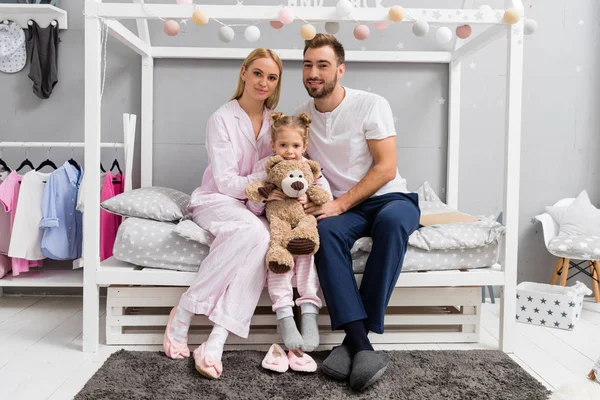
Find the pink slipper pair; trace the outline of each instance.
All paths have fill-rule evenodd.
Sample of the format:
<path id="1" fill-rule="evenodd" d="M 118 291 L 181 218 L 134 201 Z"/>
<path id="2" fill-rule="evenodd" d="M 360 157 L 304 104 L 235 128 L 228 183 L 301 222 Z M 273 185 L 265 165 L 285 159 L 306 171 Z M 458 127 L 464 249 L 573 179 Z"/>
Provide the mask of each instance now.
<path id="1" fill-rule="evenodd" d="M 194 350 L 193 355 L 195 363 L 195 368 L 200 374 L 209 379 L 217 379 L 221 376 L 223 368 L 221 361 L 216 359 L 210 355 L 205 353 L 205 347 L 206 341 L 201 346 Z"/>
<path id="2" fill-rule="evenodd" d="M 266 369 L 281 373 L 285 372 L 289 369 L 300 372 L 315 372 L 317 368 L 317 365 L 313 358 L 299 349 L 289 351 L 286 357 L 286 354 L 282 347 L 277 344 L 272 344 L 262 363 L 262 367 Z"/>

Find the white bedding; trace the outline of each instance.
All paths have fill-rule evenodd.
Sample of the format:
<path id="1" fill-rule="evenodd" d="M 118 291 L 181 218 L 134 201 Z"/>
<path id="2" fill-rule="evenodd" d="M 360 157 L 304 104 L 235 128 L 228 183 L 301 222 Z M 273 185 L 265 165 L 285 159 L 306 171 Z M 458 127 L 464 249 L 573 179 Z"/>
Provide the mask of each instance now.
<path id="1" fill-rule="evenodd" d="M 403 271 L 449 270 L 490 267 L 498 261 L 499 240 L 506 229 L 493 218 L 484 218 L 477 222 L 440 225 L 434 225 L 421 228 L 410 236 L 408 249 L 403 264 Z M 185 221 L 175 224 L 131 218 L 121 225 L 114 249 L 115 258 L 149 267 L 192 271 L 196 271 L 208 253 L 213 237 L 193 222 Z M 417 192 L 423 215 L 455 211 L 443 203 L 426 181 Z M 353 270 L 357 273 L 363 273 L 372 243 L 371 237 L 358 239 L 352 249 Z M 141 231 L 152 231 L 153 240 L 138 240 Z"/>

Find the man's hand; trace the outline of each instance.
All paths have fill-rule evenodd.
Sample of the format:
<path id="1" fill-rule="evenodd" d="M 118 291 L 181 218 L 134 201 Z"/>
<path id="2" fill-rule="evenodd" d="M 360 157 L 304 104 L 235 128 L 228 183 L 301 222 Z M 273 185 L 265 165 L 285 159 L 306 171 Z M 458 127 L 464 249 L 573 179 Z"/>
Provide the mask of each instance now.
<path id="1" fill-rule="evenodd" d="M 287 200 L 288 198 L 288 196 L 283 193 L 280 189 L 276 189 L 271 192 L 266 200 L 267 202 L 270 201 L 280 201 Z"/>
<path id="2" fill-rule="evenodd" d="M 340 204 L 336 200 L 332 200 L 322 205 L 317 205 L 311 202 L 304 205 L 304 210 L 306 214 L 311 214 L 316 217 L 317 221 L 321 220 L 325 218 L 339 215 L 344 212 Z"/>

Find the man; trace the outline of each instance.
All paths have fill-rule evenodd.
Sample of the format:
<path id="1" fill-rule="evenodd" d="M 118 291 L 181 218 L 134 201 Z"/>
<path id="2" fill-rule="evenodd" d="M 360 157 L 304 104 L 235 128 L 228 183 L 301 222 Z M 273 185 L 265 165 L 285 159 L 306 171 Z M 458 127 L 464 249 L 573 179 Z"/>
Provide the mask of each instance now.
<path id="1" fill-rule="evenodd" d="M 320 281 L 331 319 L 332 330 L 343 329 L 346 335 L 342 345 L 333 349 L 323 365 L 323 371 L 334 378 L 349 381 L 352 388 L 359 391 L 366 389 L 382 376 L 389 363 L 389 356 L 383 352 L 375 352 L 367 336 L 368 332 L 383 333 L 385 311 L 401 269 L 410 234 L 419 227 L 420 213 L 417 194 L 407 192 L 406 182 L 397 171 L 395 130 L 392 111 L 388 102 L 379 95 L 343 87 L 340 83 L 345 71 L 343 46 L 332 35 L 318 34 L 311 40 L 304 43 L 303 82 L 311 98 L 296 111 L 309 114 L 312 120 L 307 155 L 321 163 L 324 175 L 330 182 L 334 200 L 320 206 L 310 203 L 305 205 L 305 212 L 317 216 L 321 245 L 315 259 Z M 354 277 L 350 250 L 356 239 L 371 235 L 373 244 L 359 290 Z"/>

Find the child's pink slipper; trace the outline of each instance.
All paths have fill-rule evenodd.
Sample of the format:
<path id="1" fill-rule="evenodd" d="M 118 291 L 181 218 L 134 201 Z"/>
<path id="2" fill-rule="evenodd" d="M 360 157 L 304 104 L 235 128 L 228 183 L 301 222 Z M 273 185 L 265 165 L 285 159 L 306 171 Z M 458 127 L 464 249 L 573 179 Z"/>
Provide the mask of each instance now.
<path id="1" fill-rule="evenodd" d="M 206 341 L 201 346 L 194 350 L 193 355 L 195 362 L 195 368 L 200 374 L 209 379 L 216 379 L 220 377 L 222 373 L 222 362 L 216 359 L 210 355 L 205 354 L 204 350 Z"/>
<path id="2" fill-rule="evenodd" d="M 292 370 L 302 372 L 315 372 L 317 368 L 317 365 L 313 358 L 299 349 L 291 350 L 288 352 L 289 366 Z"/>
<path id="3" fill-rule="evenodd" d="M 272 344 L 268 352 L 264 358 L 261 364 L 263 368 L 277 372 L 282 373 L 287 371 L 289 367 L 289 362 L 285 352 L 280 345 L 276 344 Z"/>
<path id="4" fill-rule="evenodd" d="M 172 321 L 177 311 L 177 307 L 174 307 L 170 313 L 169 318 L 165 332 L 164 336 L 163 345 L 164 351 L 167 356 L 173 359 L 178 359 L 188 357 L 190 356 L 190 352 L 187 343 L 183 344 L 175 341 L 171 339 L 168 335 Z"/>

